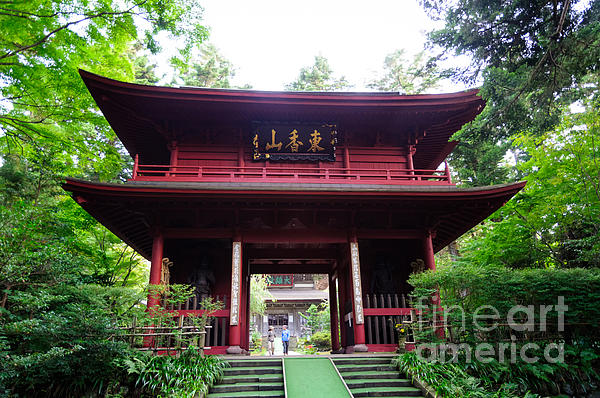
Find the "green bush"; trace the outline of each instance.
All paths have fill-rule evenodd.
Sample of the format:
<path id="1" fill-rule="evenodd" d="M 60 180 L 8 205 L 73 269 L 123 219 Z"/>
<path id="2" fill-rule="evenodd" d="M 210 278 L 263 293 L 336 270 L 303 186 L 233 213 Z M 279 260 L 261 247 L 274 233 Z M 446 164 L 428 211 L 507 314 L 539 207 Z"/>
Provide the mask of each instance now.
<path id="1" fill-rule="evenodd" d="M 416 349 L 428 354 L 427 348 L 441 350 L 439 343 L 455 343 L 460 349 L 457 361 L 444 361 L 439 354 L 427 361 L 412 354 L 402 355 L 398 361 L 399 367 L 440 389 L 441 396 L 486 396 L 488 391 L 506 391 L 507 397 L 515 391 L 523 395 L 529 391 L 546 396 L 561 394 L 583 396 L 600 388 L 600 350 L 598 342 L 600 327 L 600 269 L 527 269 L 519 270 L 489 267 L 476 267 L 460 264 L 412 276 L 409 281 L 414 287 L 412 305 L 420 311 L 422 320 L 431 321 L 436 317 L 438 321 L 446 320 L 444 336 L 437 335 L 433 327 L 414 328 L 418 344 Z M 492 356 L 486 354 L 486 363 L 474 359 L 472 354 L 480 343 L 488 343 L 493 349 Z M 551 345 L 564 347 L 564 359 L 551 352 L 551 360 L 544 360 L 544 348 L 550 349 Z M 500 356 L 496 348 L 505 351 L 499 344 L 507 342 L 518 355 L 510 354 L 510 361 Z M 560 296 L 564 301 L 564 328 L 560 326 L 560 315 L 556 307 Z M 438 290 L 442 306 L 445 310 L 439 318 L 435 310 L 440 306 L 431 299 Z M 520 356 L 525 344 L 533 346 L 527 354 L 529 358 L 538 357 L 531 364 Z M 522 309 L 511 320 L 509 314 L 517 305 Z M 542 324 L 542 305 L 547 306 L 545 312 L 546 324 Z M 438 343 L 428 347 L 424 343 Z M 485 391 L 479 395 L 472 391 Z M 485 331 L 480 325 L 490 328 Z M 470 359 L 466 360 L 468 349 Z"/>
<path id="2" fill-rule="evenodd" d="M 448 322 L 454 326 L 451 337 L 463 341 L 475 341 L 483 339 L 495 341 L 507 338 L 509 332 L 519 337 L 523 335 L 507 329 L 506 325 L 497 328 L 492 332 L 482 334 L 481 330 L 475 330 L 473 321 L 478 308 L 482 306 L 491 306 L 498 311 L 498 323 L 506 324 L 508 312 L 515 306 L 533 306 L 534 319 L 536 332 L 527 334 L 527 338 L 546 339 L 556 338 L 557 334 L 568 343 L 575 345 L 583 344 L 595 344 L 599 336 L 600 326 L 600 308 L 597 304 L 600 300 L 600 269 L 527 269 L 519 270 L 489 267 L 474 267 L 463 264 L 442 268 L 435 272 L 427 272 L 411 276 L 409 281 L 415 288 L 413 295 L 413 305 L 418 307 L 420 302 L 432 308 L 430 299 L 434 290 L 439 289 L 442 307 L 456 309 L 447 312 Z M 547 331 L 539 333 L 541 316 L 540 305 L 557 305 L 559 296 L 564 298 L 564 305 L 569 306 L 564 315 L 565 331 L 558 330 L 559 313 L 554 309 L 546 314 Z M 463 331 L 457 331 L 463 324 L 467 327 Z M 491 315 L 485 310 L 479 314 Z M 466 322 L 461 318 L 464 311 Z"/>
<path id="3" fill-rule="evenodd" d="M 468 371 L 465 363 L 453 363 L 429 362 L 420 358 L 413 352 L 400 355 L 394 359 L 394 364 L 402 371 L 424 383 L 442 398 L 454 398 L 458 397 L 465 398 L 471 397 L 484 398 L 493 398 L 536 397 L 538 396 L 527 391 L 524 392 L 520 391 L 518 386 L 509 382 L 505 383 L 494 383 L 494 387 L 489 386 L 482 380 Z"/>
<path id="4" fill-rule="evenodd" d="M 130 349 L 126 343 L 104 342 L 84 343 L 71 349 L 56 347 L 44 353 L 35 353 L 28 355 L 18 355 L 6 356 L 0 364 L 0 396 L 13 397 L 50 397 L 103 396 L 108 392 L 123 387 L 128 388 L 133 386 L 133 380 L 127 374 L 127 363 L 133 358 L 142 355 Z"/>
<path id="5" fill-rule="evenodd" d="M 316 347 L 321 351 L 331 350 L 331 333 L 328 331 L 323 331 L 321 332 L 316 332 L 311 336 L 310 343 Z"/>
<path id="6" fill-rule="evenodd" d="M 200 350 L 191 346 L 178 357 L 164 356 L 157 356 L 149 357 L 144 361 L 139 359 L 129 362 L 130 367 L 129 372 L 138 375 L 137 386 L 156 395 L 167 397 L 192 397 L 208 393 L 209 388 L 223 376 L 223 370 L 228 364 L 216 356 L 203 356 Z"/>
<path id="7" fill-rule="evenodd" d="M 251 341 L 252 349 L 256 350 L 260 350 L 262 347 L 262 335 L 257 331 L 253 331 L 251 334 Z"/>

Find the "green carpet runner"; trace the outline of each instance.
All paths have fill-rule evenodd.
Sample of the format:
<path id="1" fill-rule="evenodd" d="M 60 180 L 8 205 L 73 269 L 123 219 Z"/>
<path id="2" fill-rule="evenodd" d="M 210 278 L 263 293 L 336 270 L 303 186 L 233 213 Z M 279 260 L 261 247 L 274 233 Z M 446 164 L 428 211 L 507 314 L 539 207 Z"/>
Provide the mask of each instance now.
<path id="1" fill-rule="evenodd" d="M 284 358 L 285 378 L 288 398 L 318 398 L 322 397 L 331 398 L 346 398 L 350 396 L 343 382 L 331 362 L 328 358 Z"/>

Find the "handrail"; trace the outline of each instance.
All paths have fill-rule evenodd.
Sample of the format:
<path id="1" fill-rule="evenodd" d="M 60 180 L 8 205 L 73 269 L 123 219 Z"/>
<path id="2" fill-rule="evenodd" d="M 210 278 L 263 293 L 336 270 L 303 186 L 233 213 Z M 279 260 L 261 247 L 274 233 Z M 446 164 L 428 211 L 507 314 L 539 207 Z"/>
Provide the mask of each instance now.
<path id="1" fill-rule="evenodd" d="M 335 364 L 335 363 L 331 357 L 329 357 L 330 362 L 333 367 L 338 375 L 344 386 L 350 397 L 353 398 L 354 396 L 352 393 L 345 380 L 339 371 L 339 370 Z"/>
<path id="2" fill-rule="evenodd" d="M 276 180 L 288 179 L 292 181 L 317 179 L 321 182 L 340 182 L 340 180 L 367 181 L 391 182 L 396 181 L 415 181 L 440 182 L 452 184 L 450 174 L 447 169 L 438 170 L 426 169 L 376 169 L 372 168 L 292 167 L 275 166 L 271 167 L 255 166 L 201 166 L 179 165 L 157 165 L 153 164 L 145 165 L 137 164 L 133 180 L 160 180 L 164 178 L 173 181 L 184 179 L 193 180 L 209 180 L 213 181 L 220 180 L 254 179 L 263 180 L 271 179 Z"/>
<path id="3" fill-rule="evenodd" d="M 283 383 L 284 391 L 284 398 L 286 398 L 288 397 L 287 390 L 286 375 L 285 370 L 285 362 L 283 357 L 281 358 L 282 368 Z"/>

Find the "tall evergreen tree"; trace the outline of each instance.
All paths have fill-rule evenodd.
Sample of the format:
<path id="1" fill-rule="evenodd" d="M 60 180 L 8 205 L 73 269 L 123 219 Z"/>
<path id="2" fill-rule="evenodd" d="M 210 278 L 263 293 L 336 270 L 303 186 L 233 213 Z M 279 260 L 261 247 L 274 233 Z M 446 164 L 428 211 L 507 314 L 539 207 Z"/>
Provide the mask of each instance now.
<path id="1" fill-rule="evenodd" d="M 351 87 L 350 83 L 343 76 L 338 78 L 333 76 L 333 71 L 326 57 L 319 55 L 315 57 L 314 65 L 301 68 L 298 78 L 285 86 L 286 90 L 293 91 L 329 91 L 342 90 Z"/>
<path id="2" fill-rule="evenodd" d="M 435 58 L 427 57 L 424 51 L 417 53 L 411 60 L 407 56 L 405 50 L 401 49 L 394 52 L 386 56 L 384 63 L 384 73 L 381 78 L 372 80 L 367 86 L 371 88 L 382 91 L 397 91 L 402 94 L 420 94 L 431 88 L 436 88 L 443 75 L 437 66 Z"/>
<path id="3" fill-rule="evenodd" d="M 485 110 L 472 124 L 462 129 L 455 137 L 465 144 L 457 150 L 453 160 L 454 168 L 477 169 L 477 165 L 468 158 L 468 148 L 478 147 L 477 152 L 487 149 L 496 154 L 509 147 L 510 136 L 519 133 L 527 133 L 539 136 L 550 130 L 559 123 L 566 106 L 577 100 L 596 96 L 598 92 L 598 61 L 600 57 L 600 5 L 599 1 L 545 0 L 513 0 L 474 1 L 421 0 L 423 7 L 434 18 L 444 22 L 444 26 L 429 33 L 431 48 L 440 48 L 445 52 L 468 56 L 472 62 L 467 68 L 455 68 L 457 78 L 472 83 L 482 83 L 481 94 L 487 103 Z M 479 174 L 480 178 L 466 182 L 477 185 L 490 181 L 501 181 L 496 177 L 503 174 L 500 163 L 504 156 L 495 156 L 497 163 L 488 168 L 489 175 Z M 518 170 L 505 176 L 511 178 L 523 178 Z M 518 162 L 522 161 L 522 151 L 512 157 Z"/>
<path id="4" fill-rule="evenodd" d="M 185 61 L 178 59 L 173 59 L 173 65 L 176 71 L 176 76 L 172 83 L 182 83 L 188 86 L 216 88 L 231 88 L 230 79 L 234 77 L 235 73 L 232 63 L 223 56 L 213 44 L 209 43 L 205 43 L 201 47 L 198 54 L 193 55 L 189 60 Z"/>

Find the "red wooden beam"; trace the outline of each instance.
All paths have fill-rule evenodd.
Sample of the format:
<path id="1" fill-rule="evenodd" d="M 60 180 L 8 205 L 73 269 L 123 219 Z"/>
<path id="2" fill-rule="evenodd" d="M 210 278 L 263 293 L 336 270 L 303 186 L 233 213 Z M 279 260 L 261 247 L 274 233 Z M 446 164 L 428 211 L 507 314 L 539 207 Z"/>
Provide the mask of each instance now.
<path id="1" fill-rule="evenodd" d="M 346 243 L 348 240 L 348 231 L 343 229 L 322 229 L 298 230 L 288 229 L 268 230 L 242 229 L 240 232 L 244 243 Z M 233 237 L 233 230 L 230 228 L 208 228 L 204 229 L 196 228 L 165 228 L 162 232 L 165 239 L 224 239 Z M 425 231 L 421 231 L 416 229 L 398 230 L 393 229 L 389 230 L 385 229 L 378 230 L 366 229 L 357 231 L 358 239 L 422 239 L 425 235 Z M 292 258 L 290 257 L 275 257 L 253 256 L 256 258 Z M 310 257 L 296 257 L 305 259 Z M 324 258 L 334 258 L 332 257 L 321 257 Z"/>
<path id="2" fill-rule="evenodd" d="M 279 264 L 275 265 L 271 264 L 250 264 L 250 274 L 271 274 L 276 270 L 277 273 L 296 273 L 329 274 L 332 270 L 332 264 Z"/>
<path id="3" fill-rule="evenodd" d="M 364 308 L 363 312 L 365 316 L 393 316 L 406 315 L 410 315 L 412 310 L 411 308 Z"/>
<path id="4" fill-rule="evenodd" d="M 177 315 L 173 315 L 175 316 L 200 316 L 207 311 L 203 310 L 173 310 L 169 312 L 171 312 Z M 222 318 L 229 317 L 230 313 L 229 309 L 224 309 L 220 310 L 210 311 L 210 315 L 218 318 Z"/>
<path id="5" fill-rule="evenodd" d="M 339 254 L 337 249 L 318 249 L 314 248 L 308 249 L 298 249 L 294 248 L 286 249 L 282 248 L 272 249 L 258 249 L 248 248 L 245 253 L 246 258 L 251 259 L 287 260 L 325 259 L 329 260 L 336 259 Z"/>

